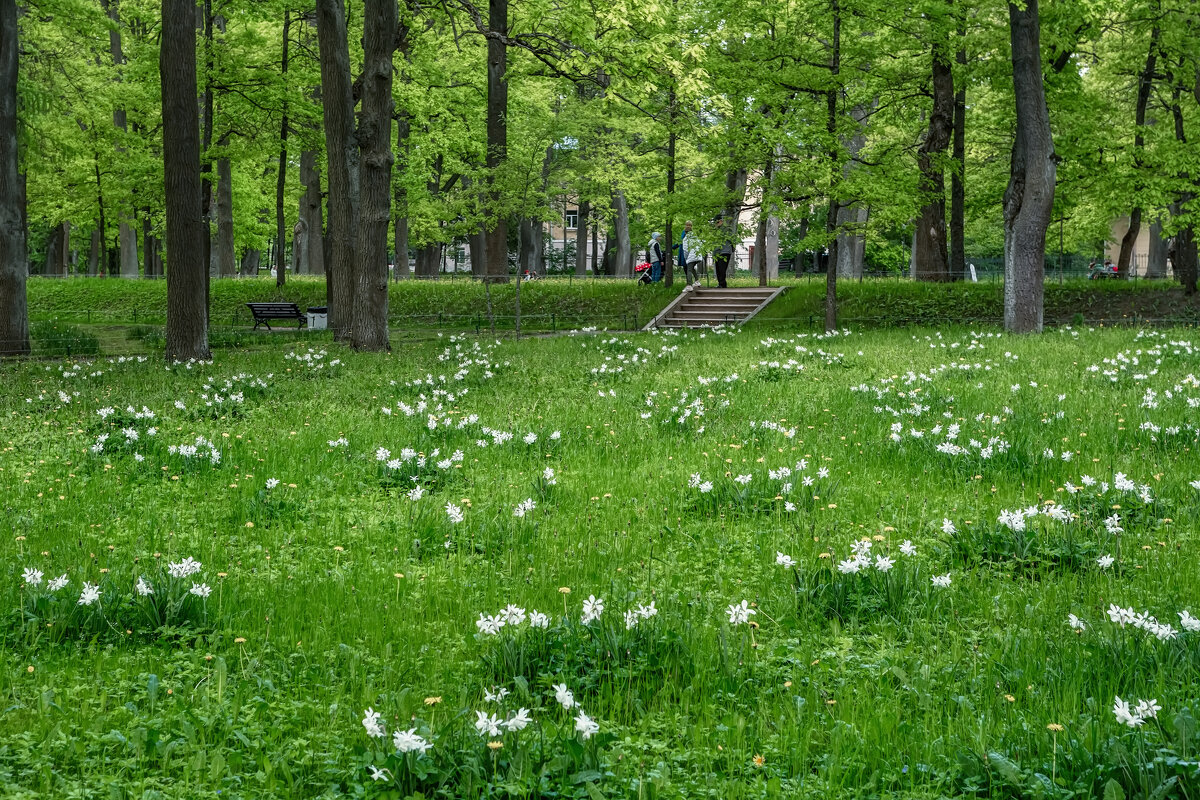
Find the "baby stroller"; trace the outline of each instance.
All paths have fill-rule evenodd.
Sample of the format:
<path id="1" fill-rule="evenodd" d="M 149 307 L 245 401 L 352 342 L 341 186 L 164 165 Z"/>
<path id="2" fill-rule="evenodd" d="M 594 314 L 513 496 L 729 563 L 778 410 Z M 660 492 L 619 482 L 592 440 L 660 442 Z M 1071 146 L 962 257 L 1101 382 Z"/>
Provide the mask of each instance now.
<path id="1" fill-rule="evenodd" d="M 645 262 L 635 266 L 634 270 L 638 283 L 647 285 L 651 283 L 651 263 Z"/>

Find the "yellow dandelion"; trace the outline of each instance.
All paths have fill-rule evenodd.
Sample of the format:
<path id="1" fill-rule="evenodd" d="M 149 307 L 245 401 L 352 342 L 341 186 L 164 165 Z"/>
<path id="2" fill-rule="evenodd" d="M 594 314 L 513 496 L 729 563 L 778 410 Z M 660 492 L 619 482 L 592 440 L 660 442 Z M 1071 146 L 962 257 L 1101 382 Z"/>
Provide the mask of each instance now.
<path id="1" fill-rule="evenodd" d="M 752 759 L 754 766 L 760 768 L 764 766 L 765 762 L 765 758 L 760 754 L 755 754 Z"/>
<path id="2" fill-rule="evenodd" d="M 1048 730 L 1054 733 L 1061 732 L 1065 729 L 1061 724 L 1055 723 L 1051 723 L 1046 726 Z"/>
<path id="3" fill-rule="evenodd" d="M 424 698 L 424 704 L 428 706 L 432 706 L 438 704 L 442 702 L 442 696 L 432 696 Z"/>
<path id="4" fill-rule="evenodd" d="M 495 751 L 503 748 L 503 743 L 500 741 L 489 741 L 487 745 L 489 749 Z"/>

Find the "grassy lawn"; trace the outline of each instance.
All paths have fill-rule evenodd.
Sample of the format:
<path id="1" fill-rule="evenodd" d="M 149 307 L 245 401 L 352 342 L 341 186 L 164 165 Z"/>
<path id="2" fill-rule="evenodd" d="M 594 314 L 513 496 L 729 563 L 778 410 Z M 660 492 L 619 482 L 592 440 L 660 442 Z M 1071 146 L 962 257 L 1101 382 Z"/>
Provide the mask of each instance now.
<path id="1" fill-rule="evenodd" d="M 406 798 L 1196 797 L 1200 663 L 1200 500 L 1197 437 L 1200 361 L 1193 330 L 1064 329 L 1025 339 L 948 327 L 814 336 L 757 331 L 577 336 L 517 341 L 447 335 L 403 343 L 390 356 L 358 355 L 331 343 L 270 339 L 256 350 L 219 350 L 215 363 L 166 367 L 154 357 L 0 364 L 0 480 L 4 481 L 0 643 L 5 699 L 0 716 L 0 796 L 20 798 L 402 797 Z"/>

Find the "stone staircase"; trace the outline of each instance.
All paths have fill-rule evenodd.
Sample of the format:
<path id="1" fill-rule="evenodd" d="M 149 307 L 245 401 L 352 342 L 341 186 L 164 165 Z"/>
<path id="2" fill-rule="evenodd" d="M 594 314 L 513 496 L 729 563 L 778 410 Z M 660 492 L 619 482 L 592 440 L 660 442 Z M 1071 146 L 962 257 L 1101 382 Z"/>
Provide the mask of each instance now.
<path id="1" fill-rule="evenodd" d="M 785 289 L 768 287 L 740 288 L 698 288 L 689 292 L 683 292 L 646 326 L 646 330 L 657 328 L 711 327 L 722 325 L 741 325 L 757 313 L 780 294 Z"/>

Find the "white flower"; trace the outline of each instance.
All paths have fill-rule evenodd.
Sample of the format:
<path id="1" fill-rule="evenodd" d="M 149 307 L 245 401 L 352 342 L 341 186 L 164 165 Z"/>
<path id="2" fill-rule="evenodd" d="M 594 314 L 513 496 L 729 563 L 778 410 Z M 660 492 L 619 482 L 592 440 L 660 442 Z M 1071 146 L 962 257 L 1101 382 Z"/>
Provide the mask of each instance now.
<path id="1" fill-rule="evenodd" d="M 202 567 L 201 563 L 196 561 L 192 557 L 187 557 L 183 561 L 175 563 L 169 563 L 169 574 L 175 578 L 185 578 L 199 572 Z"/>
<path id="2" fill-rule="evenodd" d="M 417 502 L 424 496 L 425 492 L 423 485 L 418 484 L 406 494 L 410 501 Z"/>
<path id="3" fill-rule="evenodd" d="M 561 437 L 561 432 L 557 430 L 550 434 L 550 440 L 559 440 Z"/>
<path id="4" fill-rule="evenodd" d="M 864 561 L 857 555 L 839 562 L 838 569 L 842 574 L 853 574 L 859 572 L 864 565 L 869 563 L 869 561 Z"/>
<path id="5" fill-rule="evenodd" d="M 734 481 L 739 484 L 744 486 L 748 484 L 752 479 L 752 475 L 748 474 L 743 475 L 739 475 L 734 478 Z"/>
<path id="6" fill-rule="evenodd" d="M 522 707 L 511 717 L 503 723 L 504 727 L 511 732 L 520 731 L 529 725 L 532 721 L 530 715 L 529 709 Z"/>
<path id="7" fill-rule="evenodd" d="M 377 461 L 384 462 L 388 461 L 390 458 L 390 452 L 387 448 L 379 447 L 376 452 L 375 455 Z"/>
<path id="8" fill-rule="evenodd" d="M 547 615 L 537 611 L 531 611 L 529 614 L 529 623 L 531 627 L 540 628 L 544 629 L 548 628 L 549 620 Z"/>
<path id="9" fill-rule="evenodd" d="M 585 714 L 581 709 L 575 719 L 575 730 L 580 733 L 583 739 L 586 740 L 599 731 L 599 725 Z"/>
<path id="10" fill-rule="evenodd" d="M 1106 529 L 1109 534 L 1114 535 L 1121 533 L 1123 529 L 1120 525 L 1120 520 L 1119 515 L 1114 513 L 1113 515 L 1105 519 L 1104 522 Z"/>
<path id="11" fill-rule="evenodd" d="M 1117 696 L 1113 708 L 1113 712 L 1118 721 L 1130 727 L 1137 727 L 1144 724 L 1144 720 L 1139 716 L 1131 711 L 1128 703 Z"/>
<path id="12" fill-rule="evenodd" d="M 547 485 L 556 485 L 556 478 L 554 469 L 550 467 L 546 467 L 543 473 L 543 479 Z"/>
<path id="13" fill-rule="evenodd" d="M 69 583 L 69 579 L 65 573 L 63 575 L 49 581 L 47 585 L 48 591 L 55 592 L 64 587 Z"/>
<path id="14" fill-rule="evenodd" d="M 526 617 L 526 613 L 525 609 L 512 604 L 510 604 L 500 613 L 504 620 L 505 624 L 515 626 L 519 625 L 525 621 Z"/>
<path id="15" fill-rule="evenodd" d="M 1194 480 L 1189 483 L 1191 487 L 1199 491 L 1200 491 L 1200 479 Z"/>
<path id="16" fill-rule="evenodd" d="M 1068 623 L 1073 630 L 1080 631 L 1086 630 L 1086 625 L 1083 620 L 1082 620 L 1073 614 L 1068 614 Z"/>
<path id="17" fill-rule="evenodd" d="M 30 586 L 39 586 L 43 579 L 43 572 L 33 568 L 25 568 L 22 574 L 22 579 L 24 583 Z"/>
<path id="18" fill-rule="evenodd" d="M 791 513 L 796 511 L 796 507 L 794 503 L 790 501 L 785 501 L 785 512 Z"/>
<path id="19" fill-rule="evenodd" d="M 710 481 L 705 481 L 700 484 L 698 488 L 701 493 L 708 493 L 712 491 L 713 487 L 713 483 Z"/>
<path id="20" fill-rule="evenodd" d="M 210 596 L 212 589 L 205 583 L 194 583 L 189 591 L 189 592 L 197 597 L 206 598 Z"/>
<path id="21" fill-rule="evenodd" d="M 449 520 L 453 524 L 457 524 L 462 522 L 464 518 L 464 515 L 461 508 L 452 503 L 446 503 L 445 512 Z"/>
<path id="22" fill-rule="evenodd" d="M 946 574 L 941 576 L 934 576 L 930 579 L 933 585 L 939 587 L 949 587 L 951 584 L 951 574 Z"/>
<path id="23" fill-rule="evenodd" d="M 595 620 L 600 618 L 604 610 L 604 602 L 603 598 L 598 599 L 590 594 L 588 599 L 584 601 L 583 608 L 583 613 L 581 619 L 581 624 L 588 624 Z"/>
<path id="24" fill-rule="evenodd" d="M 639 618 L 635 610 L 627 610 L 624 614 L 625 626 L 626 630 L 631 630 L 638 624 Z"/>
<path id="25" fill-rule="evenodd" d="M 280 482 L 277 478 L 271 478 L 266 481 L 266 488 L 269 490 L 276 488 Z"/>
<path id="26" fill-rule="evenodd" d="M 1162 710 L 1155 699 L 1148 700 L 1140 700 L 1133 713 L 1143 720 L 1148 719 L 1156 718 L 1158 711 Z"/>
<path id="27" fill-rule="evenodd" d="M 503 619 L 498 616 L 488 616 L 481 613 L 479 619 L 475 622 L 480 633 L 487 635 L 493 635 L 498 634 L 500 630 L 505 624 Z"/>
<path id="28" fill-rule="evenodd" d="M 889 571 L 894 565 L 894 560 L 890 558 L 880 555 L 876 555 L 875 560 L 875 567 L 878 571 L 885 572 Z"/>
<path id="29" fill-rule="evenodd" d="M 1185 610 L 1179 613 L 1182 629 L 1189 631 L 1200 631 L 1200 619 L 1191 616 L 1189 612 Z"/>
<path id="30" fill-rule="evenodd" d="M 729 623 L 732 625 L 745 624 L 749 622 L 750 616 L 756 615 L 756 610 L 749 608 L 748 601 L 744 600 L 737 604 L 731 604 L 727 609 L 727 613 L 729 617 Z"/>
<path id="31" fill-rule="evenodd" d="M 574 698 L 572 693 L 567 687 L 565 683 L 554 685 L 555 695 L 555 699 L 565 710 L 570 710 L 578 705 Z"/>
<path id="32" fill-rule="evenodd" d="M 523 518 L 528 513 L 536 508 L 536 502 L 531 498 L 527 498 L 527 499 L 518 504 L 514 510 L 514 517 Z"/>
<path id="33" fill-rule="evenodd" d="M 797 562 L 791 557 L 781 552 L 777 551 L 776 557 L 775 561 L 776 565 L 782 566 L 788 568 L 794 567 Z"/>
<path id="34" fill-rule="evenodd" d="M 98 601 L 101 594 L 98 585 L 85 582 L 83 588 L 81 595 L 78 601 L 78 605 L 82 605 L 89 606 Z"/>
<path id="35" fill-rule="evenodd" d="M 956 528 L 951 520 L 947 518 L 944 518 L 942 523 L 941 530 L 948 535 L 952 535 L 957 532 Z"/>
<path id="36" fill-rule="evenodd" d="M 416 733 L 416 728 L 412 728 L 406 731 L 396 730 L 393 735 L 393 743 L 398 752 L 403 753 L 416 752 L 423 755 L 430 749 L 432 745 L 422 737 Z"/>
<path id="37" fill-rule="evenodd" d="M 494 691 L 485 689 L 485 702 L 494 702 L 499 703 L 511 692 L 506 688 L 502 687 Z"/>
<path id="38" fill-rule="evenodd" d="M 502 722 L 496 715 L 490 715 L 483 711 L 476 711 L 477 717 L 475 723 L 475 727 L 480 735 L 493 737 L 501 735 L 501 728 Z"/>
<path id="39" fill-rule="evenodd" d="M 535 433 L 530 432 L 523 437 L 523 441 L 528 445 L 532 445 L 536 442 L 538 437 Z"/>
<path id="40" fill-rule="evenodd" d="M 1115 561 L 1114 557 L 1107 554 L 1096 559 L 1097 563 L 1101 569 L 1108 569 Z"/>
<path id="41" fill-rule="evenodd" d="M 653 600 L 649 605 L 639 605 L 636 611 L 640 618 L 647 619 L 657 615 L 658 611 Z"/>
<path id="42" fill-rule="evenodd" d="M 916 549 L 910 540 L 905 540 L 900 546 L 900 552 L 905 555 L 911 556 L 916 554 Z"/>
<path id="43" fill-rule="evenodd" d="M 135 587 L 138 595 L 143 597 L 152 595 L 154 593 L 152 585 L 146 581 L 143 576 L 139 576 Z"/>
<path id="44" fill-rule="evenodd" d="M 386 735 L 384 728 L 380 722 L 381 714 L 375 711 L 371 708 L 365 710 L 362 723 L 368 735 L 374 738 L 384 738 Z"/>
<path id="45" fill-rule="evenodd" d="M 385 768 L 378 768 L 372 765 L 368 765 L 367 767 L 370 773 L 370 777 L 375 781 L 386 780 L 391 780 L 391 773 Z"/>

